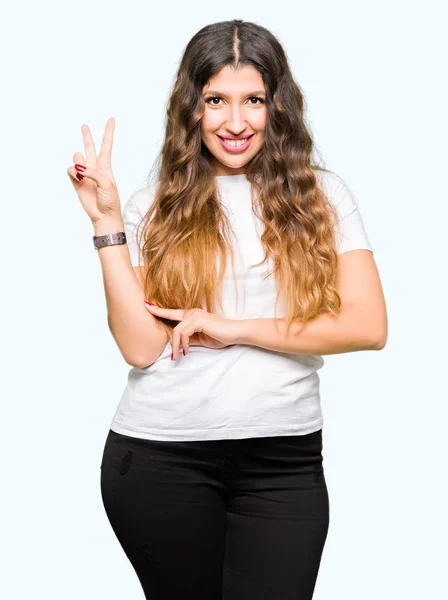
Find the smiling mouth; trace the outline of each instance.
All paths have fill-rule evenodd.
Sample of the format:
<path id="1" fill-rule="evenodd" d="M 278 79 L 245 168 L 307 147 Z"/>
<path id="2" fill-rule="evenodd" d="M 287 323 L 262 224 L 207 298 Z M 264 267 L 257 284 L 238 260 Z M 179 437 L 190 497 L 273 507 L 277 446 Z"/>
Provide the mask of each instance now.
<path id="1" fill-rule="evenodd" d="M 218 135 L 219 138 L 225 141 L 239 141 L 244 142 L 254 135 L 255 134 L 253 134 L 242 137 L 236 138 L 222 136 Z"/>
<path id="2" fill-rule="evenodd" d="M 250 142 L 254 134 L 251 135 L 239 140 L 235 140 L 227 138 L 227 139 L 217 135 L 223 147 L 232 151 L 236 152 L 245 150 L 250 144 Z"/>

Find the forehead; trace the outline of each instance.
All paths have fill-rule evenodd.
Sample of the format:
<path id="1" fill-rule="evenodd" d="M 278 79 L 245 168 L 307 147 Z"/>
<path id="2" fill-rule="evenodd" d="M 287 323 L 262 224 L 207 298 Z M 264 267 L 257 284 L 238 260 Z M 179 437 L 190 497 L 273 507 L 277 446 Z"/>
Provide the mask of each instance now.
<path id="1" fill-rule="evenodd" d="M 265 90 L 264 83 L 260 73 L 253 67 L 249 65 L 245 65 L 237 70 L 228 65 L 211 78 L 203 88 L 204 93 L 211 91 L 217 91 L 224 94 L 237 96 L 241 94 L 258 92 L 259 93 Z"/>

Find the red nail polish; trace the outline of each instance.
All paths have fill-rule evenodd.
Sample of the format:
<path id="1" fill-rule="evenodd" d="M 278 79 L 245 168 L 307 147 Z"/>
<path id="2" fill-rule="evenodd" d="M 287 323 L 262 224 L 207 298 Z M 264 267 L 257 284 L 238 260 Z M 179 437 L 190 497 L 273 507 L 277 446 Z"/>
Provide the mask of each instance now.
<path id="1" fill-rule="evenodd" d="M 76 177 L 79 181 L 82 181 L 84 177 L 84 176 L 79 173 L 78 174 L 77 172 Z"/>
<path id="2" fill-rule="evenodd" d="M 183 355 L 186 356 L 185 350 L 183 348 Z"/>
<path id="3" fill-rule="evenodd" d="M 173 351 L 171 355 L 171 360 L 174 360 L 173 353 Z"/>
<path id="4" fill-rule="evenodd" d="M 86 169 L 86 167 L 82 165 L 78 164 L 75 164 L 75 169 L 79 171 L 83 171 L 83 173 Z"/>

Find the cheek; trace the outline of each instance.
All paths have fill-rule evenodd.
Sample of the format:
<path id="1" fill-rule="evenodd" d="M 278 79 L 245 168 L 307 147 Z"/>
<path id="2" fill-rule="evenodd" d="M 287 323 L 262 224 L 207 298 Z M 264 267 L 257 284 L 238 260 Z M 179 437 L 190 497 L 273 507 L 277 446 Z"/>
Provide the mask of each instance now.
<path id="1" fill-rule="evenodd" d="M 252 121 L 253 126 L 257 131 L 261 131 L 265 129 L 266 128 L 267 120 L 267 111 L 265 110 L 263 111 L 259 111 L 259 114 L 256 115 Z"/>
<path id="2" fill-rule="evenodd" d="M 217 114 L 215 113 L 205 111 L 201 121 L 201 130 L 203 135 L 212 134 L 220 125 L 220 121 Z"/>

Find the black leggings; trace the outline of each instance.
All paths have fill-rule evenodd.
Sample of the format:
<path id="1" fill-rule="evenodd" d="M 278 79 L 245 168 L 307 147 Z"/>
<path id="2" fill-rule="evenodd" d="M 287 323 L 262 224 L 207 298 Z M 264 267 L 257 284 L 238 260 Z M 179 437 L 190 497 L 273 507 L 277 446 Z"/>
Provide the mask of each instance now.
<path id="1" fill-rule="evenodd" d="M 101 467 L 101 494 L 106 513 L 113 530 L 141 583 L 146 600 L 310 600 L 313 594 L 329 525 L 329 499 L 324 475 L 322 449 L 322 430 L 306 435 L 199 441 L 161 441 L 130 437 L 110 430 L 106 440 Z"/>

